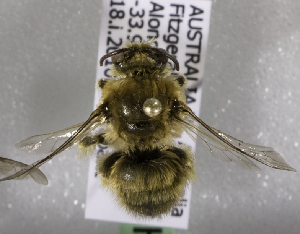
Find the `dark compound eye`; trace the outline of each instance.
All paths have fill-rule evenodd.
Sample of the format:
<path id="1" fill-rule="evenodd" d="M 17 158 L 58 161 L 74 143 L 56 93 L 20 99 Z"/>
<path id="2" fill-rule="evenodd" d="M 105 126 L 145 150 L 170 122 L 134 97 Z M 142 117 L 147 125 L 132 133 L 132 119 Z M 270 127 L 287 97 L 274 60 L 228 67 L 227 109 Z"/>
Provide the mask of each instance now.
<path id="1" fill-rule="evenodd" d="M 168 61 L 168 59 L 166 55 L 168 53 L 165 50 L 161 49 L 152 48 L 148 48 L 145 50 L 148 56 L 153 59 L 156 63 L 156 64 L 160 64 L 163 65 L 167 63 Z"/>
<path id="2" fill-rule="evenodd" d="M 117 55 L 112 56 L 112 63 L 116 65 L 117 65 L 124 61 L 124 53 L 118 53 L 120 54 L 115 54 Z"/>

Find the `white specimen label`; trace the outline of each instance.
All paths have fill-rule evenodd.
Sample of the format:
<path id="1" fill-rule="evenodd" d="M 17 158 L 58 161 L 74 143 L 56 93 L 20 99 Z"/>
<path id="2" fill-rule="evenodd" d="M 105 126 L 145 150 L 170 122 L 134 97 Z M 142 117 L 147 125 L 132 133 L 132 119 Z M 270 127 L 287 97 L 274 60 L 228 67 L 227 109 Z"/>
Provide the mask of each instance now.
<path id="1" fill-rule="evenodd" d="M 201 85 L 204 72 L 204 65 L 207 47 L 208 36 L 211 5 L 211 1 L 188 0 L 184 1 L 180 0 L 166 0 L 162 1 L 152 0 L 105 0 L 103 4 L 101 19 L 101 27 L 98 52 L 98 62 L 103 55 L 122 47 L 127 39 L 136 41 L 143 40 L 147 40 L 153 37 L 157 37 L 156 47 L 166 49 L 168 53 L 176 57 L 179 62 L 180 68 L 178 73 L 175 69 L 174 74 L 184 74 L 188 80 L 187 102 L 197 116 L 200 112 L 201 94 Z M 188 187 L 184 196 L 179 203 L 171 210 L 169 215 L 161 219 L 137 219 L 120 208 L 116 202 L 114 197 L 109 192 L 102 189 L 99 179 L 95 176 L 96 170 L 96 158 L 90 161 L 85 218 L 124 223 L 131 223 L 184 229 L 188 228 L 191 193 L 191 186 Z M 104 63 L 102 68 L 97 61 L 97 80 L 101 78 L 109 77 L 109 69 L 112 64 L 109 58 Z M 196 143 L 185 134 L 178 141 L 185 144 L 190 145 L 194 151 L 196 147 Z M 95 100 L 95 107 L 98 101 L 101 94 L 96 89 Z M 102 153 L 105 153 L 106 147 L 100 147 L 98 149 L 100 158 Z"/>

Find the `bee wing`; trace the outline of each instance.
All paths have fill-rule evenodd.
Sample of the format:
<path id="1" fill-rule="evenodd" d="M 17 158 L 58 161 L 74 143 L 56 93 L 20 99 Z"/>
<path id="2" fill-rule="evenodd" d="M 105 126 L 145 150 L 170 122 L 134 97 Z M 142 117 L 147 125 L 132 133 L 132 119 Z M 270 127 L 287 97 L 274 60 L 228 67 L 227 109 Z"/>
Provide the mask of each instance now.
<path id="1" fill-rule="evenodd" d="M 58 131 L 51 133 L 39 135 L 37 135 L 27 138 L 16 144 L 16 147 L 19 148 L 24 151 L 33 154 L 45 154 L 50 153 L 54 151 L 65 141 L 76 132 L 76 130 L 84 123 L 79 123 L 68 128 Z M 73 143 L 75 144 L 78 142 L 76 141 Z"/>
<path id="2" fill-rule="evenodd" d="M 29 175 L 30 175 L 42 165 L 50 160 L 58 154 L 65 150 L 69 148 L 79 141 L 94 129 L 105 123 L 106 119 L 102 105 L 100 105 L 95 111 L 94 110 L 88 119 L 88 120 L 81 125 L 65 142 L 56 149 L 49 155 L 43 159 L 36 162 L 30 165 L 26 165 L 19 170 L 15 174 L 7 176 L 7 177 L 0 179 L 0 183 L 2 181 L 16 179 L 21 179 Z"/>
<path id="3" fill-rule="evenodd" d="M 8 176 L 12 175 L 25 168 L 29 166 L 29 165 L 16 161 L 9 159 L 0 157 L 0 175 Z M 32 178 L 34 181 L 40 184 L 47 185 L 48 183 L 48 181 L 45 175 L 38 169 L 34 168 L 34 169 L 30 171 L 27 175 L 23 175 L 16 178 L 14 178 L 19 180 L 23 179 Z"/>
<path id="4" fill-rule="evenodd" d="M 178 118 L 187 128 L 191 132 L 197 135 L 201 139 L 204 144 L 210 151 L 212 155 L 222 160 L 227 161 L 231 161 L 244 168 L 248 170 L 261 170 L 256 164 L 252 162 L 249 158 L 255 159 L 257 161 L 270 167 L 282 170 L 297 171 L 287 164 L 280 154 L 276 153 L 273 148 L 261 146 L 245 143 L 218 130 L 209 126 L 196 116 L 189 107 L 182 103 L 181 102 L 182 113 Z"/>

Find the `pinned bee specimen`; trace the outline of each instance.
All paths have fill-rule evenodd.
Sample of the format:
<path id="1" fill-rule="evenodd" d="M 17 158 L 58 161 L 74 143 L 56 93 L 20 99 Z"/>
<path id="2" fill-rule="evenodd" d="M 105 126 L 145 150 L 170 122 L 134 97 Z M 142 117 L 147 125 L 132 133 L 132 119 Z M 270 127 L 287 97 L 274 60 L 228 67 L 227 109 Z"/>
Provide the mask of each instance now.
<path id="1" fill-rule="evenodd" d="M 22 179 L 29 176 L 34 178 L 39 183 L 46 184 L 47 180 L 38 168 L 58 154 L 74 145 L 78 145 L 79 153 L 85 155 L 94 150 L 96 145 L 105 145 L 112 149 L 108 154 L 99 156 L 97 163 L 97 170 L 102 186 L 110 191 L 116 198 L 119 204 L 132 214 L 144 217 L 160 217 L 168 213 L 180 199 L 187 185 L 195 178 L 194 167 L 194 156 L 188 146 L 176 144 L 176 140 L 185 131 L 193 137 L 197 136 L 213 155 L 225 161 L 231 161 L 249 170 L 260 170 L 250 159 L 253 159 L 270 167 L 283 170 L 294 171 L 279 154 L 269 147 L 259 146 L 245 143 L 209 126 L 196 116 L 186 104 L 185 95 L 186 77 L 172 75 L 172 70 L 168 60 L 174 63 L 176 70 L 180 70 L 178 61 L 164 50 L 150 46 L 155 39 L 143 42 L 127 42 L 124 47 L 107 54 L 100 59 L 100 66 L 107 59 L 111 57 L 113 65 L 110 71 L 112 76 L 108 79 L 101 79 L 96 83 L 103 93 L 96 108 L 85 122 L 57 132 L 31 137 L 17 144 L 20 149 L 32 154 L 50 153 L 47 157 L 30 165 L 20 164 L 14 161 L 3 161 L 7 164 L 0 164 L 2 170 L 10 171 L 10 175 L 0 180 Z"/>

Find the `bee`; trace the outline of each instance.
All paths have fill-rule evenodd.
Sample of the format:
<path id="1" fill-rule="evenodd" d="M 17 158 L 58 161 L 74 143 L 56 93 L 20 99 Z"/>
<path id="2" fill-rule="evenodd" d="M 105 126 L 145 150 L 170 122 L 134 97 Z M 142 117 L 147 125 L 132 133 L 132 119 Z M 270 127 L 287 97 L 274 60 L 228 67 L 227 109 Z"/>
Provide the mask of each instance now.
<path id="1" fill-rule="evenodd" d="M 98 158 L 96 169 L 102 186 L 107 189 L 115 196 L 118 203 L 130 213 L 136 216 L 155 218 L 167 214 L 178 203 L 188 184 L 195 180 L 194 158 L 193 154 L 188 146 L 176 143 L 176 139 L 186 132 L 195 139 L 197 136 L 213 155 L 225 161 L 231 161 L 249 170 L 259 170 L 258 166 L 249 159 L 253 159 L 272 168 L 291 171 L 297 171 L 288 165 L 285 161 L 273 148 L 248 144 L 234 138 L 208 125 L 195 115 L 186 103 L 185 90 L 187 79 L 182 75 L 172 75 L 172 69 L 169 60 L 173 62 L 176 70 L 179 70 L 179 64 L 176 58 L 169 54 L 163 49 L 151 46 L 155 39 L 149 41 L 133 42 L 127 41 L 124 47 L 104 55 L 100 60 L 100 67 L 110 56 L 113 64 L 110 70 L 111 75 L 110 79 L 100 79 L 96 85 L 101 89 L 102 95 L 96 108 L 85 122 L 78 124 L 57 132 L 30 137 L 15 145 L 26 152 L 34 154 L 49 153 L 47 157 L 32 164 L 28 165 L 8 159 L 0 158 L 1 173 L 7 176 L 0 181 L 26 178 L 30 177 L 40 184 L 47 184 L 47 178 L 38 168 L 58 154 L 76 144 L 80 155 L 88 155 L 98 145 L 104 145 L 112 149 L 109 153 L 102 155 Z"/>

